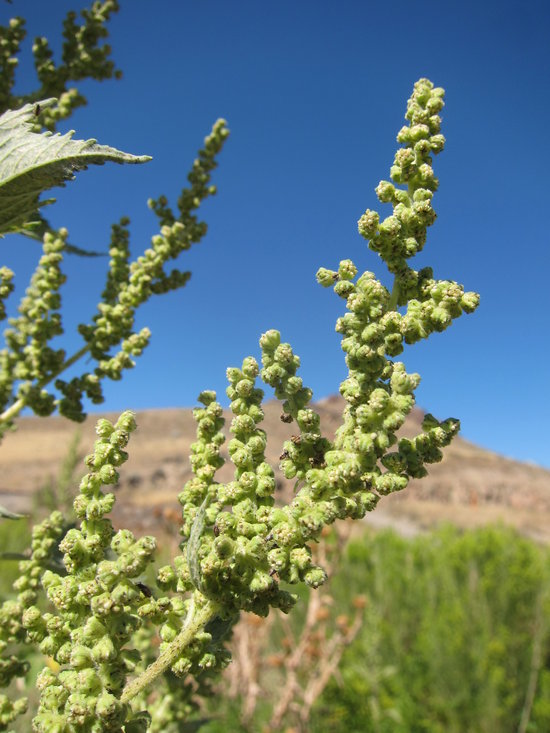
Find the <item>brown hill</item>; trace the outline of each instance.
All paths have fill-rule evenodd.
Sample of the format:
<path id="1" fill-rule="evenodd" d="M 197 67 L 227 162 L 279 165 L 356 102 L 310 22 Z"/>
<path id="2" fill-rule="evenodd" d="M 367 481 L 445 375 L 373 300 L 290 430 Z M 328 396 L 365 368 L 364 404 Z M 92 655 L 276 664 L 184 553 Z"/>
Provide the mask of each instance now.
<path id="1" fill-rule="evenodd" d="M 507 459 L 458 438 L 447 448 L 444 461 L 429 468 L 429 476 L 421 481 L 412 481 L 403 493 L 383 498 L 376 511 L 365 520 L 376 526 L 394 526 L 404 533 L 412 533 L 442 521 L 449 521 L 464 527 L 499 521 L 512 525 L 534 538 L 550 542 L 550 471 L 536 466 Z M 138 429 L 133 436 L 129 447 L 130 459 L 121 469 L 114 520 L 140 530 L 148 530 L 160 521 L 176 521 L 179 514 L 177 494 L 191 474 L 188 459 L 190 443 L 194 440 L 195 424 L 190 409 L 147 410 L 137 414 Z M 20 419 L 17 431 L 6 436 L 0 450 L 0 504 L 15 511 L 28 509 L 34 493 L 48 481 L 54 481 L 76 430 L 80 433 L 79 450 L 83 456 L 92 449 L 96 415 L 92 415 L 79 427 L 59 417 Z M 292 426 L 281 423 L 279 403 L 270 402 L 265 405 L 265 421 L 263 425 L 268 435 L 267 458 L 276 467 L 282 444 L 292 433 Z M 331 397 L 317 403 L 324 431 L 331 435 L 338 426 L 342 407 L 341 397 Z M 421 410 L 414 410 L 404 427 L 403 434 L 413 435 L 419 432 L 422 416 Z M 220 480 L 231 479 L 231 465 L 229 461 L 220 472 Z M 281 475 L 277 474 L 279 490 L 292 491 Z"/>

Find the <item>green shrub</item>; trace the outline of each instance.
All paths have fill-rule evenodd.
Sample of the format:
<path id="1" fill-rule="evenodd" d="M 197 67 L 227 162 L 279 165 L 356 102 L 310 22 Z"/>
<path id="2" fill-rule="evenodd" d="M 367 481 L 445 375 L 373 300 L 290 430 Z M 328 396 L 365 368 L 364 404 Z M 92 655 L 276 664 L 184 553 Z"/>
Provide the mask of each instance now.
<path id="1" fill-rule="evenodd" d="M 342 660 L 340 684 L 333 680 L 316 708 L 312 731 L 328 733 L 332 731 L 396 733 L 517 733 L 522 716 L 530 718 L 525 730 L 542 732 L 550 729 L 549 667 L 550 559 L 549 551 L 501 526 L 462 533 L 451 527 L 408 541 L 388 531 L 351 544 L 341 573 L 334 580 L 334 592 L 338 603 L 345 605 L 356 592 L 366 593 L 369 603 L 363 629 Z M 532 709 L 528 690 L 537 683 Z"/>

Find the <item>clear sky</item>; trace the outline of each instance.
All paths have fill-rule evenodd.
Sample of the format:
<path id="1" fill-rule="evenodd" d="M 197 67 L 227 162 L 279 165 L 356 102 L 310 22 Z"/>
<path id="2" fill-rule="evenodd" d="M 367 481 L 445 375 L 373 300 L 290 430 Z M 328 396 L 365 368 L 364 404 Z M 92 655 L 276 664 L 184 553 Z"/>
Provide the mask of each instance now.
<path id="1" fill-rule="evenodd" d="M 273 3 L 253 1 L 123 0 L 121 10 L 110 22 L 110 43 L 123 80 L 83 84 L 90 103 L 69 120 L 78 137 L 90 137 L 132 153 L 153 155 L 153 161 L 143 166 L 104 166 L 79 174 L 77 181 L 56 192 L 58 203 L 47 210 L 52 224 L 69 228 L 71 240 L 85 248 L 106 250 L 111 223 L 126 214 L 132 218 L 132 250 L 136 255 L 148 245 L 157 220 L 145 205 L 148 197 L 165 193 L 174 203 L 202 139 L 218 116 L 226 118 L 232 131 L 214 178 L 219 192 L 202 210 L 210 229 L 204 241 L 183 255 L 181 265 L 194 273 L 186 288 L 150 303 L 139 315 L 139 324 L 152 327 L 152 344 L 123 382 L 105 384 L 105 410 L 193 405 L 200 390 L 215 389 L 225 404 L 225 368 L 258 353 L 258 337 L 269 328 L 278 328 L 302 359 L 301 375 L 318 399 L 336 393 L 346 370 L 333 323 L 343 311 L 343 301 L 314 282 L 318 266 L 335 268 L 340 259 L 352 258 L 360 269 L 384 274 L 377 257 L 357 234 L 356 221 L 366 208 L 380 208 L 373 190 L 381 178 L 388 178 L 407 101 L 415 80 L 425 75 L 447 90 L 443 126 L 448 146 L 434 161 L 441 186 L 433 201 L 438 218 L 416 263 L 433 266 L 436 277 L 454 279 L 483 296 L 477 313 L 460 318 L 450 329 L 406 350 L 400 358 L 422 377 L 417 403 L 440 418 L 460 417 L 463 437 L 500 453 L 550 467 L 548 419 L 550 400 L 548 303 L 550 296 L 549 235 L 550 4 L 545 0 L 406 2 L 283 0 Z M 16 13 L 27 18 L 29 32 L 17 82 L 21 91 L 36 87 L 29 55 L 31 39 L 45 34 L 58 50 L 61 22 L 67 10 L 83 7 L 81 0 L 16 0 L 0 5 L 0 23 Z M 65 297 L 67 332 L 91 318 L 102 287 L 105 259 L 68 258 Z M 39 254 L 35 243 L 8 238 L 1 242 L 2 261 L 16 270 L 21 289 Z M 77 337 L 68 337 L 68 353 L 82 345 Z"/>

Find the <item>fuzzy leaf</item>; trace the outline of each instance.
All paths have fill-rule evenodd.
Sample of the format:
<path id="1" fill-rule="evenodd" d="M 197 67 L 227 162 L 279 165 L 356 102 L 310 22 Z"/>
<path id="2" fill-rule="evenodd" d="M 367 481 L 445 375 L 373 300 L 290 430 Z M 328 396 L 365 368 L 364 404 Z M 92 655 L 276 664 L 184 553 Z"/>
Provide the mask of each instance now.
<path id="1" fill-rule="evenodd" d="M 38 133 L 32 130 L 37 105 L 28 104 L 18 110 L 5 112 L 0 118 L 0 234 L 21 230 L 29 220 L 36 216 L 38 207 L 53 201 L 38 201 L 41 193 L 55 186 L 63 186 L 65 181 L 73 179 L 76 171 L 85 169 L 89 164 L 102 164 L 107 161 L 122 163 L 141 163 L 151 159 L 147 156 L 135 156 L 98 143 L 93 139 L 85 141 L 72 139 L 73 131 L 62 135 L 48 132 Z M 38 103 L 41 109 L 51 105 L 56 100 L 50 99 Z"/>

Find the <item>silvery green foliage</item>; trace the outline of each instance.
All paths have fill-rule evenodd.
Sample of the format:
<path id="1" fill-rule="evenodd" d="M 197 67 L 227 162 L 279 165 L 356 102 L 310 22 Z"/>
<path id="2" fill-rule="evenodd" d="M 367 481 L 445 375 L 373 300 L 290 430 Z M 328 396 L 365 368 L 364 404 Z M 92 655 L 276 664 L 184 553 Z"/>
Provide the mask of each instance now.
<path id="1" fill-rule="evenodd" d="M 74 172 L 84 169 L 93 164 L 102 164 L 108 161 L 120 163 L 141 163 L 151 159 L 147 156 L 135 156 L 104 145 L 100 145 L 94 140 L 81 141 L 73 139 L 73 131 L 63 135 L 48 132 L 39 133 L 34 130 L 35 112 L 40 109 L 46 109 L 56 103 L 55 99 L 41 100 L 37 105 L 28 104 L 15 111 L 7 111 L 0 118 L 0 235 L 21 230 L 37 213 L 39 207 L 53 200 L 39 202 L 41 193 L 74 178 Z"/>
<path id="2" fill-rule="evenodd" d="M 420 376 L 407 373 L 403 362 L 393 360 L 408 345 L 448 327 L 460 314 L 474 311 L 480 299 L 451 280 L 435 280 L 431 268 L 415 271 L 408 261 L 425 245 L 428 226 L 436 219 L 431 200 L 437 187 L 431 157 L 443 149 L 439 112 L 443 105 L 443 91 L 424 78 L 417 82 L 407 108 L 408 125 L 401 130 L 391 179 L 376 188 L 381 203 L 391 203 L 393 213 L 384 219 L 370 209 L 359 219 L 359 231 L 395 277 L 391 293 L 370 271 L 360 274 L 352 261 L 343 259 L 335 269 L 320 268 L 316 278 L 345 301 L 346 311 L 337 322 L 349 375 L 339 387 L 347 405 L 334 441 L 323 435 L 320 419 L 311 404 L 312 393 L 298 374 L 300 359 L 274 329 L 260 338 L 261 364 L 251 355 L 227 371 L 232 415 L 228 452 L 234 467 L 234 479 L 225 485 L 215 479 L 223 462 L 224 416 L 214 392 L 202 391 L 196 411 L 197 439 L 191 447 L 192 478 L 178 497 L 183 508 L 181 553 L 158 571 L 156 587 L 146 592 L 139 579 L 154 556 L 154 538 L 137 539 L 127 530 L 114 531 L 107 515 L 114 505 L 114 495 L 102 489 L 117 482 L 117 468 L 128 458 L 125 448 L 135 424 L 132 413 L 124 413 L 115 425 L 101 419 L 97 427 L 98 437 L 74 505 L 80 526 L 66 530 L 56 512 L 36 531 L 31 559 L 22 566 L 17 591 L 26 595 L 3 607 L 6 646 L 13 641 L 34 643 L 54 661 L 39 674 L 40 704 L 32 728 L 39 733 L 136 733 L 140 731 L 186 731 L 192 706 L 190 679 L 200 687 L 230 660 L 223 644 L 242 609 L 265 616 L 273 606 L 289 612 L 297 598 L 282 584 L 320 586 L 327 574 L 312 561 L 311 543 L 318 540 L 324 527 L 339 519 L 358 519 L 374 509 L 383 496 L 405 488 L 410 478 L 422 477 L 460 429 L 458 419 L 440 421 L 426 414 L 420 434 L 410 440 L 396 434 L 413 407 Z M 110 325 L 125 321 L 149 279 L 133 290 L 147 256 L 133 268 L 128 264 L 127 230 L 123 223 L 113 229 L 112 266 L 98 316 L 82 332 L 103 373 L 116 366 L 102 357 L 109 344 Z M 276 506 L 274 470 L 265 459 L 267 435 L 261 427 L 263 391 L 258 380 L 272 387 L 282 404 L 281 419 L 296 426 L 293 437 L 283 445 L 280 460 L 284 476 L 295 483 L 295 496 L 287 506 Z M 161 233 L 153 242 L 152 259 L 176 240 L 183 249 L 192 240 L 191 193 L 181 196 L 179 221 L 162 198 L 151 205 L 161 220 Z M 221 122 L 206 146 L 208 166 L 190 186 L 208 186 L 207 174 L 227 131 Z M 0 705 L 0 729 L 5 729 L 25 704 L 5 701 Z M 45 242 L 45 258 L 63 249 L 64 232 Z M 16 657 L 7 658 L 5 680 L 24 673 Z M 57 568 L 50 567 L 58 536 L 64 562 Z M 41 585 L 51 606 L 46 611 L 35 601 Z M 160 638 L 159 655 L 151 661 L 152 636 Z M 55 274 L 55 256 L 46 270 Z M 160 280 L 160 293 L 170 285 Z M 158 693 L 148 696 L 154 682 Z"/>

